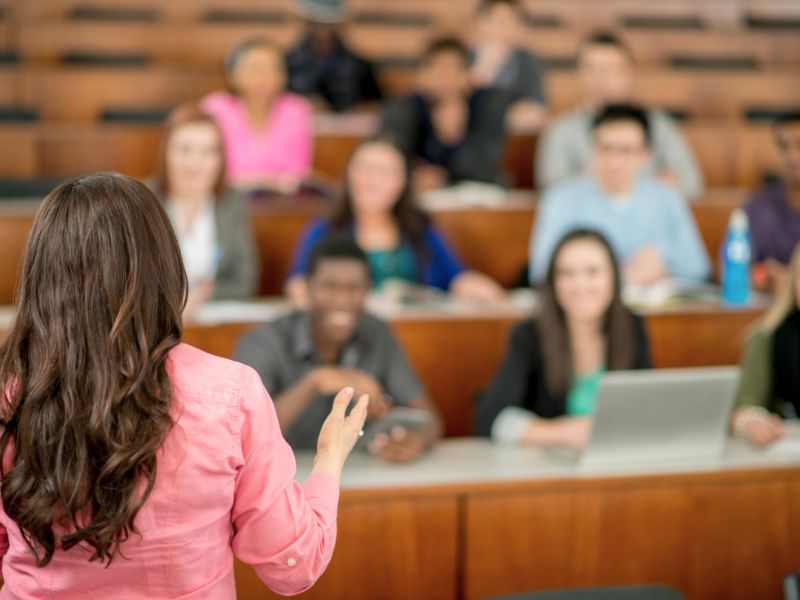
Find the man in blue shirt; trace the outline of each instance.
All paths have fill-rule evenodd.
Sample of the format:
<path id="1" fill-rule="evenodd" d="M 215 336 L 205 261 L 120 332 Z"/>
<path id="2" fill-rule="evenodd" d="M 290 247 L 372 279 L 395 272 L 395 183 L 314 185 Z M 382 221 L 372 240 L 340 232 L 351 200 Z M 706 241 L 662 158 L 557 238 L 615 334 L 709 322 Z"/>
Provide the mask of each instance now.
<path id="1" fill-rule="evenodd" d="M 591 172 L 549 189 L 541 199 L 530 247 L 530 276 L 533 283 L 544 278 L 554 248 L 565 234 L 576 228 L 596 229 L 607 237 L 622 264 L 624 282 L 631 284 L 650 284 L 669 278 L 701 281 L 710 275 L 710 262 L 687 203 L 674 188 L 663 183 L 647 173 L 646 167 L 651 159 L 650 135 L 647 114 L 636 106 L 616 104 L 607 106 L 594 118 Z"/>

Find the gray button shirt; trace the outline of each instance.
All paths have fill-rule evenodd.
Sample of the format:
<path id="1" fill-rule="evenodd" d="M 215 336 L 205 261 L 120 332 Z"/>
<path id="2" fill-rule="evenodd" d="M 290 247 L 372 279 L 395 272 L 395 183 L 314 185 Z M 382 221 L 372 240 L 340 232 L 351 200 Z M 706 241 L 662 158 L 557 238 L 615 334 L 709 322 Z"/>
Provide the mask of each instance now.
<path id="1" fill-rule="evenodd" d="M 295 312 L 247 333 L 240 341 L 235 353 L 235 359 L 252 367 L 259 373 L 268 392 L 274 398 L 298 382 L 315 368 L 322 365 L 315 348 L 309 315 L 304 312 Z M 363 371 L 378 381 L 396 405 L 406 405 L 424 393 L 423 387 L 388 325 L 371 315 L 363 314 L 352 338 L 343 349 L 338 363 L 341 367 Z M 322 396 L 313 400 L 287 431 L 282 431 L 292 448 L 315 448 L 320 429 L 331 408 L 333 396 Z"/>

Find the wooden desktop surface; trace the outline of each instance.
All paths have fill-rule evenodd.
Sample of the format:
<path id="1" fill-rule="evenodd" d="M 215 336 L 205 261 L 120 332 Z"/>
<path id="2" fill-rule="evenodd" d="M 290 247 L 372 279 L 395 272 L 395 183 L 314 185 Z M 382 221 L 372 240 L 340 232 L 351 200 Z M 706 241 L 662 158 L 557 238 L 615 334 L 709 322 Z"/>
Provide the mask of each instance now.
<path id="1" fill-rule="evenodd" d="M 415 464 L 393 467 L 363 454 L 352 455 L 343 475 L 337 547 L 330 567 L 313 589 L 299 597 L 306 599 L 480 599 L 491 595 L 568 587 L 658 582 L 676 586 L 693 600 L 781 598 L 781 579 L 800 568 L 800 429 L 792 428 L 793 443 L 777 453 L 761 453 L 732 440 L 721 460 L 587 471 L 558 462 L 538 450 L 497 447 L 478 439 L 448 439 Z M 244 600 L 274 598 L 246 564 L 236 563 L 238 598 Z M 310 470 L 310 455 L 298 456 L 298 476 L 301 481 Z"/>

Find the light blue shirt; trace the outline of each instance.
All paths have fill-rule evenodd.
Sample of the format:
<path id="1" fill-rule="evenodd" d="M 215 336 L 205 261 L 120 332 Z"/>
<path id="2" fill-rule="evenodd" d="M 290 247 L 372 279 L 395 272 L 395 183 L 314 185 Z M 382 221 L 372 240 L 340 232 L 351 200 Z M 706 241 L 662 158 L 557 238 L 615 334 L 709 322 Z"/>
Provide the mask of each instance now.
<path id="1" fill-rule="evenodd" d="M 564 235 L 575 229 L 586 228 L 598 231 L 607 238 L 620 261 L 624 262 L 645 246 L 652 245 L 658 249 L 673 278 L 701 281 L 710 275 L 710 261 L 687 203 L 673 188 L 659 182 L 647 175 L 642 175 L 637 180 L 630 196 L 621 200 L 613 199 L 604 193 L 590 176 L 582 176 L 553 187 L 544 194 L 539 204 L 535 226 L 530 245 L 530 276 L 532 282 L 539 282 L 545 277 L 554 249 Z"/>

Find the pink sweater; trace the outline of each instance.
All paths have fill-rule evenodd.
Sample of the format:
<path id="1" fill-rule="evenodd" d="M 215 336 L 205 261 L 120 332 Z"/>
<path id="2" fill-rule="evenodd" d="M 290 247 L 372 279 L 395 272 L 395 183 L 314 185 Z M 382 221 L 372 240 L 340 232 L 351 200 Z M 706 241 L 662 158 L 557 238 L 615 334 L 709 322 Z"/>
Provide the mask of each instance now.
<path id="1" fill-rule="evenodd" d="M 227 174 L 232 182 L 258 177 L 290 176 L 300 179 L 310 171 L 312 161 L 313 137 L 312 110 L 309 103 L 301 97 L 290 93 L 283 93 L 276 99 L 264 131 L 254 131 L 249 123 L 242 100 L 229 92 L 215 92 L 204 98 L 200 107 L 215 118 L 223 133 L 227 164 Z"/>
<path id="2" fill-rule="evenodd" d="M 254 566 L 258 576 L 279 594 L 298 593 L 310 587 L 328 565 L 335 545 L 338 486 L 332 477 L 312 474 L 302 487 L 294 480 L 296 460 L 281 434 L 274 407 L 257 374 L 250 368 L 182 344 L 170 351 L 167 368 L 174 388 L 176 424 L 167 437 L 160 453 L 155 488 L 135 520 L 141 536 L 132 535 L 109 567 L 88 560 L 90 554 L 77 546 L 66 552 L 58 550 L 45 568 L 37 568 L 16 524 L 0 509 L 0 553 L 5 584 L 0 599 L 31 599 L 35 598 L 132 600 L 158 598 L 234 600 L 236 596 L 233 569 L 233 555 Z"/>

